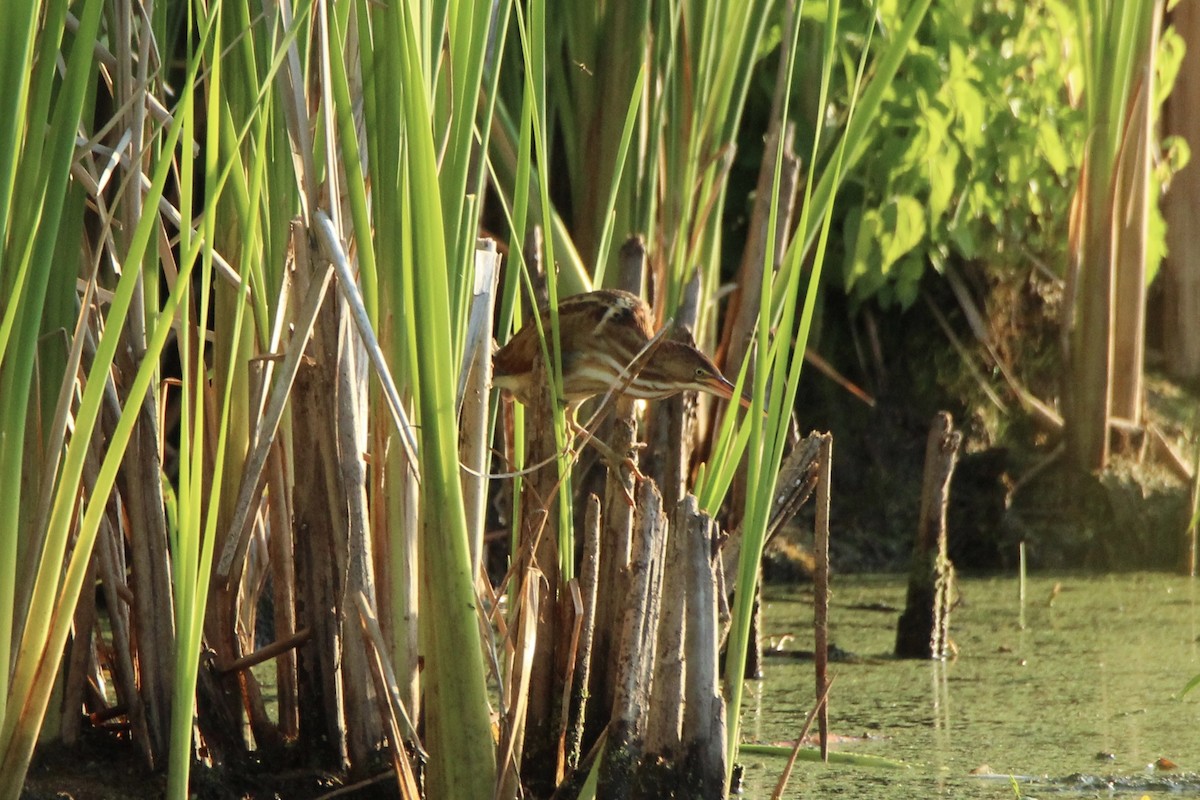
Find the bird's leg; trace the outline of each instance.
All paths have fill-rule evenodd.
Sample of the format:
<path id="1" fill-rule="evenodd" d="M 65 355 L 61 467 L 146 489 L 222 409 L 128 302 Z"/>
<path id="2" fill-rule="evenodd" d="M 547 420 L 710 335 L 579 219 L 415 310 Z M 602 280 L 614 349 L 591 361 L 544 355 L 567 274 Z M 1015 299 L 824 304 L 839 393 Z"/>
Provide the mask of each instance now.
<path id="1" fill-rule="evenodd" d="M 578 422 L 576 415 L 576 408 L 572 407 L 565 416 L 575 437 L 583 437 L 584 443 L 589 443 L 598 451 L 610 470 L 627 469 L 632 476 L 639 480 L 646 481 L 646 476 L 640 471 L 635 460 L 631 455 L 619 453 L 608 444 L 597 437 L 589 430 Z M 631 507 L 635 504 L 634 498 L 630 489 L 626 486 L 625 491 L 627 499 Z M 644 443 L 637 443 L 636 448 L 644 447 Z"/>
<path id="2" fill-rule="evenodd" d="M 630 455 L 622 455 L 606 443 L 593 437 L 590 442 L 600 453 L 610 468 L 617 467 L 627 468 L 633 476 L 640 480 L 646 480 L 646 476 L 640 471 L 634 458 Z M 636 448 L 641 449 L 645 444 L 639 443 Z"/>

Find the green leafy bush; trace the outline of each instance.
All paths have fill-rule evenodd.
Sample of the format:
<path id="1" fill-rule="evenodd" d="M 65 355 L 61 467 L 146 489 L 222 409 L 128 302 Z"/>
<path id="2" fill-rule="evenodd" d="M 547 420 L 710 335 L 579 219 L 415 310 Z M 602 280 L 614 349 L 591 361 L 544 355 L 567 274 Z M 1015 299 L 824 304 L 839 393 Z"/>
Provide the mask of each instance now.
<path id="1" fill-rule="evenodd" d="M 1064 248 L 1071 200 L 1085 136 L 1083 115 L 1073 102 L 1078 88 L 1078 55 L 1067 46 L 1075 22 L 1071 6 L 1058 0 L 987 0 L 945 0 L 931 9 L 916 45 L 891 88 L 874 142 L 853 174 L 859 192 L 844 220 L 844 280 L 847 293 L 858 302 L 872 297 L 883 306 L 912 304 L 927 265 L 938 267 L 948 259 L 986 259 L 997 267 L 1025 258 L 1030 251 L 1055 264 Z M 885 3 L 881 11 L 885 31 L 903 4 Z"/>

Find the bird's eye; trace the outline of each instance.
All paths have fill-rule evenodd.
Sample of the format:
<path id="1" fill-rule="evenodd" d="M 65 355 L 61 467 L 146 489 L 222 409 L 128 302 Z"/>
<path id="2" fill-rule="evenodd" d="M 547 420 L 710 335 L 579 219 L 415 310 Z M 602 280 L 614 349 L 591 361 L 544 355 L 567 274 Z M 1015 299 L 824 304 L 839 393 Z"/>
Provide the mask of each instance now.
<path id="1" fill-rule="evenodd" d="M 695 378 L 704 378 L 706 375 L 706 370 L 702 367 L 697 367 L 695 370 Z"/>

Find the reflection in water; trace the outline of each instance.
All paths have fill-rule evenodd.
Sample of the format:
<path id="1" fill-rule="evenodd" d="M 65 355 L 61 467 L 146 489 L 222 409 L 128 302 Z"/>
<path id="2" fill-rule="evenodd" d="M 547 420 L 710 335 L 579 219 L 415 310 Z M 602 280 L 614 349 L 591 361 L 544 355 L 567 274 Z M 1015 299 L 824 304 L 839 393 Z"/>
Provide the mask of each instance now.
<path id="1" fill-rule="evenodd" d="M 935 773 L 940 788 L 948 767 L 940 756 L 950 751 L 952 734 L 951 729 L 950 702 L 947 663 L 939 660 L 930 662 L 931 697 L 934 717 L 934 746 L 933 750 Z M 954 624 L 952 615 L 950 624 Z"/>
<path id="2" fill-rule="evenodd" d="M 911 770 L 875 770 L 802 763 L 794 771 L 787 796 L 1014 798 L 1010 775 L 1017 776 L 1024 796 L 1052 790 L 1055 797 L 1094 796 L 1098 784 L 1089 780 L 1119 778 L 1128 791 L 1149 790 L 1165 778 L 1176 788 L 1192 786 L 1200 765 L 1200 691 L 1180 699 L 1181 688 L 1200 670 L 1200 649 L 1194 581 L 1171 575 L 1138 573 L 1118 576 L 1038 575 L 1029 580 L 1024 630 L 1016 578 L 960 579 L 964 603 L 954 612 L 951 633 L 960 657 L 947 663 L 892 660 L 896 613 L 870 609 L 903 605 L 903 577 L 842 577 L 836 580 L 830 614 L 832 643 L 860 658 L 830 665 L 837 678 L 830 700 L 830 732 L 849 739 L 835 748 L 904 760 Z M 812 702 L 812 662 L 774 656 L 766 661 L 767 680 L 752 693 L 743 724 L 744 736 L 764 743 L 793 737 Z M 788 650 L 812 650 L 810 600 L 799 592 L 768 591 L 767 634 L 794 634 Z M 747 798 L 767 798 L 784 761 L 755 756 L 747 759 Z M 1152 764 L 1164 757 L 1180 765 L 1180 774 L 1155 773 Z"/>

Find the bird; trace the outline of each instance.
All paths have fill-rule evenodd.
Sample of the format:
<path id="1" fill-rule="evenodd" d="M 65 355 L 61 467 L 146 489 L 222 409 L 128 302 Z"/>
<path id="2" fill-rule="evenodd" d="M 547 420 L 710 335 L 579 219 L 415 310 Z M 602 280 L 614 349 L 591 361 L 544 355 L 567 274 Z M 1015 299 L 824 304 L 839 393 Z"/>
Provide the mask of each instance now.
<path id="1" fill-rule="evenodd" d="M 558 305 L 559 334 L 562 357 L 562 398 L 572 411 L 585 399 L 611 391 L 642 400 L 662 399 L 684 391 L 702 391 L 728 400 L 734 397 L 735 388 L 708 356 L 692 344 L 667 337 L 655 339 L 650 308 L 640 296 L 621 290 L 596 290 L 564 298 Z M 493 385 L 507 392 L 524 405 L 529 405 L 536 387 L 533 383 L 533 367 L 542 350 L 537 325 L 531 319 L 493 356 Z M 543 327 L 549 337 L 549 308 L 545 305 L 539 311 Z"/>
<path id="2" fill-rule="evenodd" d="M 621 290 L 596 290 L 567 297 L 558 304 L 559 338 L 562 361 L 562 398 L 567 407 L 566 420 L 569 426 L 600 452 L 611 468 L 624 466 L 639 480 L 645 479 L 633 458 L 619 454 L 596 438 L 575 420 L 579 405 L 588 398 L 610 392 L 644 400 L 657 400 L 690 390 L 706 392 L 730 400 L 737 390 L 708 356 L 691 343 L 654 334 L 650 308 L 640 296 Z M 529 320 L 493 356 L 493 385 L 528 406 L 538 388 L 534 382 L 534 365 L 543 351 L 536 323 Z M 549 335 L 550 316 L 548 304 L 539 309 L 543 330 Z M 634 504 L 633 494 L 626 488 L 627 502 Z M 743 396 L 742 405 L 750 405 Z"/>

